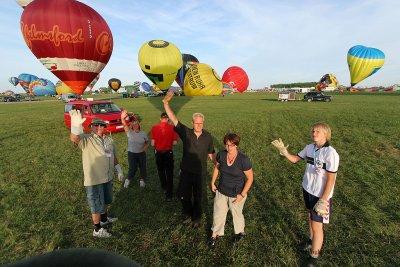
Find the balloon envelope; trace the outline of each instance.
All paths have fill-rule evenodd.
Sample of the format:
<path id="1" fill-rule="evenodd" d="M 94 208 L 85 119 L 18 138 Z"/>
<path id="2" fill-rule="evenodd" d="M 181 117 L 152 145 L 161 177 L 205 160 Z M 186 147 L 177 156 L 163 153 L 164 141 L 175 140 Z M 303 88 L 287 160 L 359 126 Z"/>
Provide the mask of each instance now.
<path id="1" fill-rule="evenodd" d="M 113 44 L 113 40 L 111 32 L 105 20 L 92 8 L 80 2 L 73 0 L 35 0 L 25 8 L 21 17 L 21 30 L 25 41 L 32 53 L 40 60 L 43 65 L 62 81 L 74 90 L 78 94 L 82 94 L 91 81 L 101 72 L 108 62 L 112 52 Z"/>
<path id="2" fill-rule="evenodd" d="M 316 87 L 317 90 L 320 91 L 325 88 L 328 87 L 333 87 L 337 88 L 338 84 L 337 78 L 332 74 L 325 74 L 319 81 Z"/>
<path id="3" fill-rule="evenodd" d="M 224 73 L 222 77 L 222 81 L 229 84 L 235 89 L 240 92 L 244 92 L 248 87 L 249 83 L 249 79 L 247 73 L 241 68 L 237 66 L 232 66 L 227 69 Z"/>
<path id="4" fill-rule="evenodd" d="M 111 78 L 110 80 L 109 78 L 108 84 L 110 88 L 116 92 L 121 86 L 121 81 L 119 79 L 115 78 Z"/>
<path id="5" fill-rule="evenodd" d="M 192 66 L 188 71 L 185 78 L 184 88 L 184 92 L 186 96 L 199 96 L 220 95 L 222 91 L 222 83 L 219 76 L 212 67 L 204 63 L 199 63 Z"/>
<path id="6" fill-rule="evenodd" d="M 194 64 L 200 63 L 199 62 L 199 61 L 195 56 L 188 54 L 182 54 L 183 66 L 179 69 L 175 80 L 180 87 L 183 88 L 184 83 L 184 79 L 187 72 L 190 67 Z"/>
<path id="7" fill-rule="evenodd" d="M 100 77 L 100 74 L 98 74 L 92 81 L 88 86 L 88 87 L 90 90 L 90 92 L 93 88 L 95 84 L 96 84 Z"/>
<path id="8" fill-rule="evenodd" d="M 56 94 L 55 85 L 50 81 L 49 80 L 40 78 L 40 79 L 32 81 L 29 85 L 29 93 L 33 95 L 38 96 L 54 95 Z"/>
<path id="9" fill-rule="evenodd" d="M 55 87 L 57 95 L 68 94 L 75 94 L 75 92 L 67 85 L 61 81 L 59 81 L 56 83 L 56 87 Z"/>
<path id="10" fill-rule="evenodd" d="M 384 64 L 385 56 L 383 52 L 378 49 L 374 48 L 366 47 L 361 45 L 357 45 L 349 49 L 347 56 L 347 61 L 349 68 L 351 79 L 351 86 L 353 86 L 370 76 L 377 72 Z"/>
<path id="11" fill-rule="evenodd" d="M 150 84 L 149 84 L 146 82 L 142 82 L 141 85 L 143 90 L 147 92 L 150 92 L 152 88 L 151 88 Z"/>
<path id="12" fill-rule="evenodd" d="M 181 53 L 177 47 L 173 44 L 169 42 L 161 40 L 152 40 L 143 44 L 139 51 L 138 58 L 140 67 L 143 72 L 152 83 L 156 84 L 160 90 L 167 90 L 175 80 L 178 69 L 182 67 L 182 58 Z"/>
<path id="13" fill-rule="evenodd" d="M 18 76 L 19 83 L 23 89 L 24 89 L 26 93 L 30 93 L 29 90 L 29 84 L 33 81 L 39 79 L 39 77 L 29 74 L 23 73 Z"/>
<path id="14" fill-rule="evenodd" d="M 17 86 L 19 83 L 19 81 L 17 77 L 11 77 L 10 76 L 9 81 L 12 85 Z"/>

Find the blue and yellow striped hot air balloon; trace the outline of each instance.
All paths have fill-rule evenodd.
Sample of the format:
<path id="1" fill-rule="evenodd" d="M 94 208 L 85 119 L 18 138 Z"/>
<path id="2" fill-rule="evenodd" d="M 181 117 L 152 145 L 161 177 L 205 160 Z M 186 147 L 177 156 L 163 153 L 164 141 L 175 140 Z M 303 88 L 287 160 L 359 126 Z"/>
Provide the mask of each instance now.
<path id="1" fill-rule="evenodd" d="M 347 56 L 347 60 L 350 72 L 351 80 L 351 86 L 353 86 L 375 73 L 383 66 L 385 57 L 384 53 L 378 49 L 374 48 L 366 47 L 361 45 L 357 45 L 349 49 Z"/>

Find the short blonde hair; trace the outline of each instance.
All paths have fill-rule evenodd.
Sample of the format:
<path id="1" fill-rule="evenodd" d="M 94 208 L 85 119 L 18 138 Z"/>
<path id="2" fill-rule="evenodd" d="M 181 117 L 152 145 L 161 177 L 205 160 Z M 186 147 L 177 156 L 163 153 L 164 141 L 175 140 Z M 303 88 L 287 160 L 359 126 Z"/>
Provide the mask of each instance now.
<path id="1" fill-rule="evenodd" d="M 325 136 L 328 142 L 329 141 L 331 140 L 331 129 L 329 125 L 327 123 L 323 122 L 315 122 L 311 127 L 311 131 L 315 130 L 313 129 L 318 129 L 323 131 L 325 134 Z"/>
<path id="2" fill-rule="evenodd" d="M 201 117 L 203 120 L 204 122 L 205 116 L 201 113 L 194 113 L 192 116 L 192 121 L 197 117 Z"/>

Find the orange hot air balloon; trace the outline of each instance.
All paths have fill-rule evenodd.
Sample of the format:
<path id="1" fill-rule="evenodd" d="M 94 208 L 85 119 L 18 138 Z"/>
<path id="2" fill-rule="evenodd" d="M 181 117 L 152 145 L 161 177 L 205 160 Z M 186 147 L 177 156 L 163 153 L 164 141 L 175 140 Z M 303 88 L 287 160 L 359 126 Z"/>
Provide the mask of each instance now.
<path id="1" fill-rule="evenodd" d="M 229 84 L 235 89 L 240 92 L 244 92 L 248 87 L 249 83 L 249 79 L 247 73 L 241 68 L 237 66 L 232 66 L 227 69 L 224 73 L 222 77 L 222 82 L 224 82 Z"/>
<path id="2" fill-rule="evenodd" d="M 34 55 L 40 60 L 42 64 L 63 82 L 69 86 L 72 90 L 78 94 L 82 94 L 91 81 L 104 69 L 110 58 L 113 47 L 113 41 L 112 34 L 105 20 L 92 8 L 80 2 L 73 0 L 35 0 L 26 6 L 21 17 L 21 30 L 26 43 Z"/>

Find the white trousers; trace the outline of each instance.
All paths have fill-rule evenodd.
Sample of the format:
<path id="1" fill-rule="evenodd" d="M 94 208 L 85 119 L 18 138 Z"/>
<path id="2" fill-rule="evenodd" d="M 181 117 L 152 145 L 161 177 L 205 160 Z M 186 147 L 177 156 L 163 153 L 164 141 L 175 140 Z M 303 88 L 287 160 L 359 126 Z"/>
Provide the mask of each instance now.
<path id="1" fill-rule="evenodd" d="M 239 233 L 244 232 L 245 222 L 243 214 L 243 207 L 245 202 L 247 198 L 247 194 L 239 203 L 232 203 L 236 198 L 229 197 L 224 195 L 217 190 L 214 200 L 213 217 L 213 224 L 211 230 L 219 236 L 224 236 L 224 229 L 226 221 L 227 212 L 230 210 L 233 218 L 233 222 L 235 234 Z"/>

